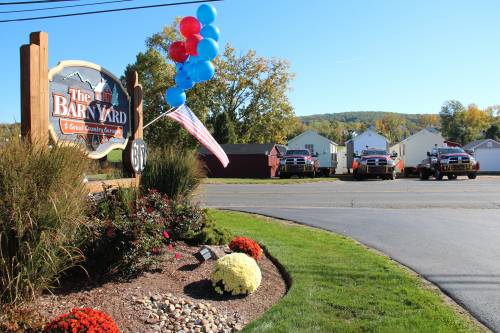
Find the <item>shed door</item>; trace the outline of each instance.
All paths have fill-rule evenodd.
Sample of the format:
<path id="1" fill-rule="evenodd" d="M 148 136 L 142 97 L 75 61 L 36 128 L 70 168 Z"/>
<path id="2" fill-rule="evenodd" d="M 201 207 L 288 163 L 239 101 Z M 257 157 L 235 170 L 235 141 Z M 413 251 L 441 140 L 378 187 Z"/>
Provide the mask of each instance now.
<path id="1" fill-rule="evenodd" d="M 479 148 L 475 150 L 475 157 L 480 164 L 480 171 L 500 171 L 500 148 Z"/>

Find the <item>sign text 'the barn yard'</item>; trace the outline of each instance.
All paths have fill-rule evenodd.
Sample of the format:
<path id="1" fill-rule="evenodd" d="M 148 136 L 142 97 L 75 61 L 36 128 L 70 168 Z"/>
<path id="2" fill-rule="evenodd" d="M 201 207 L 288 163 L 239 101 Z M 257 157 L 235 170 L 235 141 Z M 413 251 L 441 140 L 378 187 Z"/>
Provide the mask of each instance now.
<path id="1" fill-rule="evenodd" d="M 97 159 L 105 156 L 113 149 L 125 149 L 130 133 L 130 99 L 125 89 L 118 78 L 99 66 L 91 63 L 80 61 L 64 61 L 49 71 L 49 129 L 51 134 L 56 141 L 68 141 L 80 144 L 86 147 L 89 157 Z"/>

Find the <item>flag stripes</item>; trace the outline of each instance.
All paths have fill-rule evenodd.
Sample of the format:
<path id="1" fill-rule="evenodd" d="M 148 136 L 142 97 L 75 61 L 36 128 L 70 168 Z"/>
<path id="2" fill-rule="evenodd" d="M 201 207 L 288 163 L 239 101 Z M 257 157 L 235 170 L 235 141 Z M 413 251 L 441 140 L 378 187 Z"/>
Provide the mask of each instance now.
<path id="1" fill-rule="evenodd" d="M 166 114 L 166 116 L 178 122 L 190 133 L 195 137 L 210 151 L 215 155 L 224 167 L 225 167 L 229 164 L 229 160 L 226 154 L 222 148 L 213 137 L 203 124 L 190 109 L 185 105 L 183 105 L 173 112 Z"/>

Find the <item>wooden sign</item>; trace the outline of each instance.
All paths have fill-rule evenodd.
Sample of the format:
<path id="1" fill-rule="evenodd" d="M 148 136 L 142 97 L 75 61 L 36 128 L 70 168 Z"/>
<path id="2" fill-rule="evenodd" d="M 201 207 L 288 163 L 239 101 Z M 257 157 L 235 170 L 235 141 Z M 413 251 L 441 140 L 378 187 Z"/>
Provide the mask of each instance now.
<path id="1" fill-rule="evenodd" d="M 140 186 L 140 173 L 144 168 L 147 158 L 146 144 L 141 140 L 143 135 L 142 102 L 143 92 L 136 71 L 127 71 L 127 91 L 123 86 L 120 80 L 112 74 L 98 65 L 82 61 L 63 61 L 49 71 L 48 66 L 48 35 L 44 32 L 32 32 L 30 36 L 30 43 L 20 47 L 21 100 L 21 134 L 33 144 L 49 146 L 49 133 L 54 143 L 67 141 L 78 144 L 87 150 L 89 157 L 96 159 L 105 157 L 111 149 L 123 149 L 123 159 L 128 175 L 133 178 L 127 178 L 87 183 L 90 192 L 102 191 L 104 187 L 119 187 Z"/>
<path id="2" fill-rule="evenodd" d="M 112 74 L 98 65 L 82 61 L 63 61 L 49 71 L 49 128 L 52 138 L 57 142 L 71 142 L 79 144 L 86 149 L 90 158 L 97 159 L 104 157 L 113 149 L 125 149 L 131 131 L 130 126 L 130 99 L 127 92 L 119 80 Z"/>

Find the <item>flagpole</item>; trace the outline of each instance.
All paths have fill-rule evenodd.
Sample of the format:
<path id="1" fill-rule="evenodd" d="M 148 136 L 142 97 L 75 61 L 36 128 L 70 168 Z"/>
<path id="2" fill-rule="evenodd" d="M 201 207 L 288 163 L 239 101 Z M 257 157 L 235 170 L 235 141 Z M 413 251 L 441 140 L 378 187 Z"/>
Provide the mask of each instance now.
<path id="1" fill-rule="evenodd" d="M 177 108 L 173 107 L 168 110 L 164 112 L 147 124 L 143 126 L 143 129 L 145 129 L 152 124 L 169 113 L 174 111 L 171 111 Z"/>

